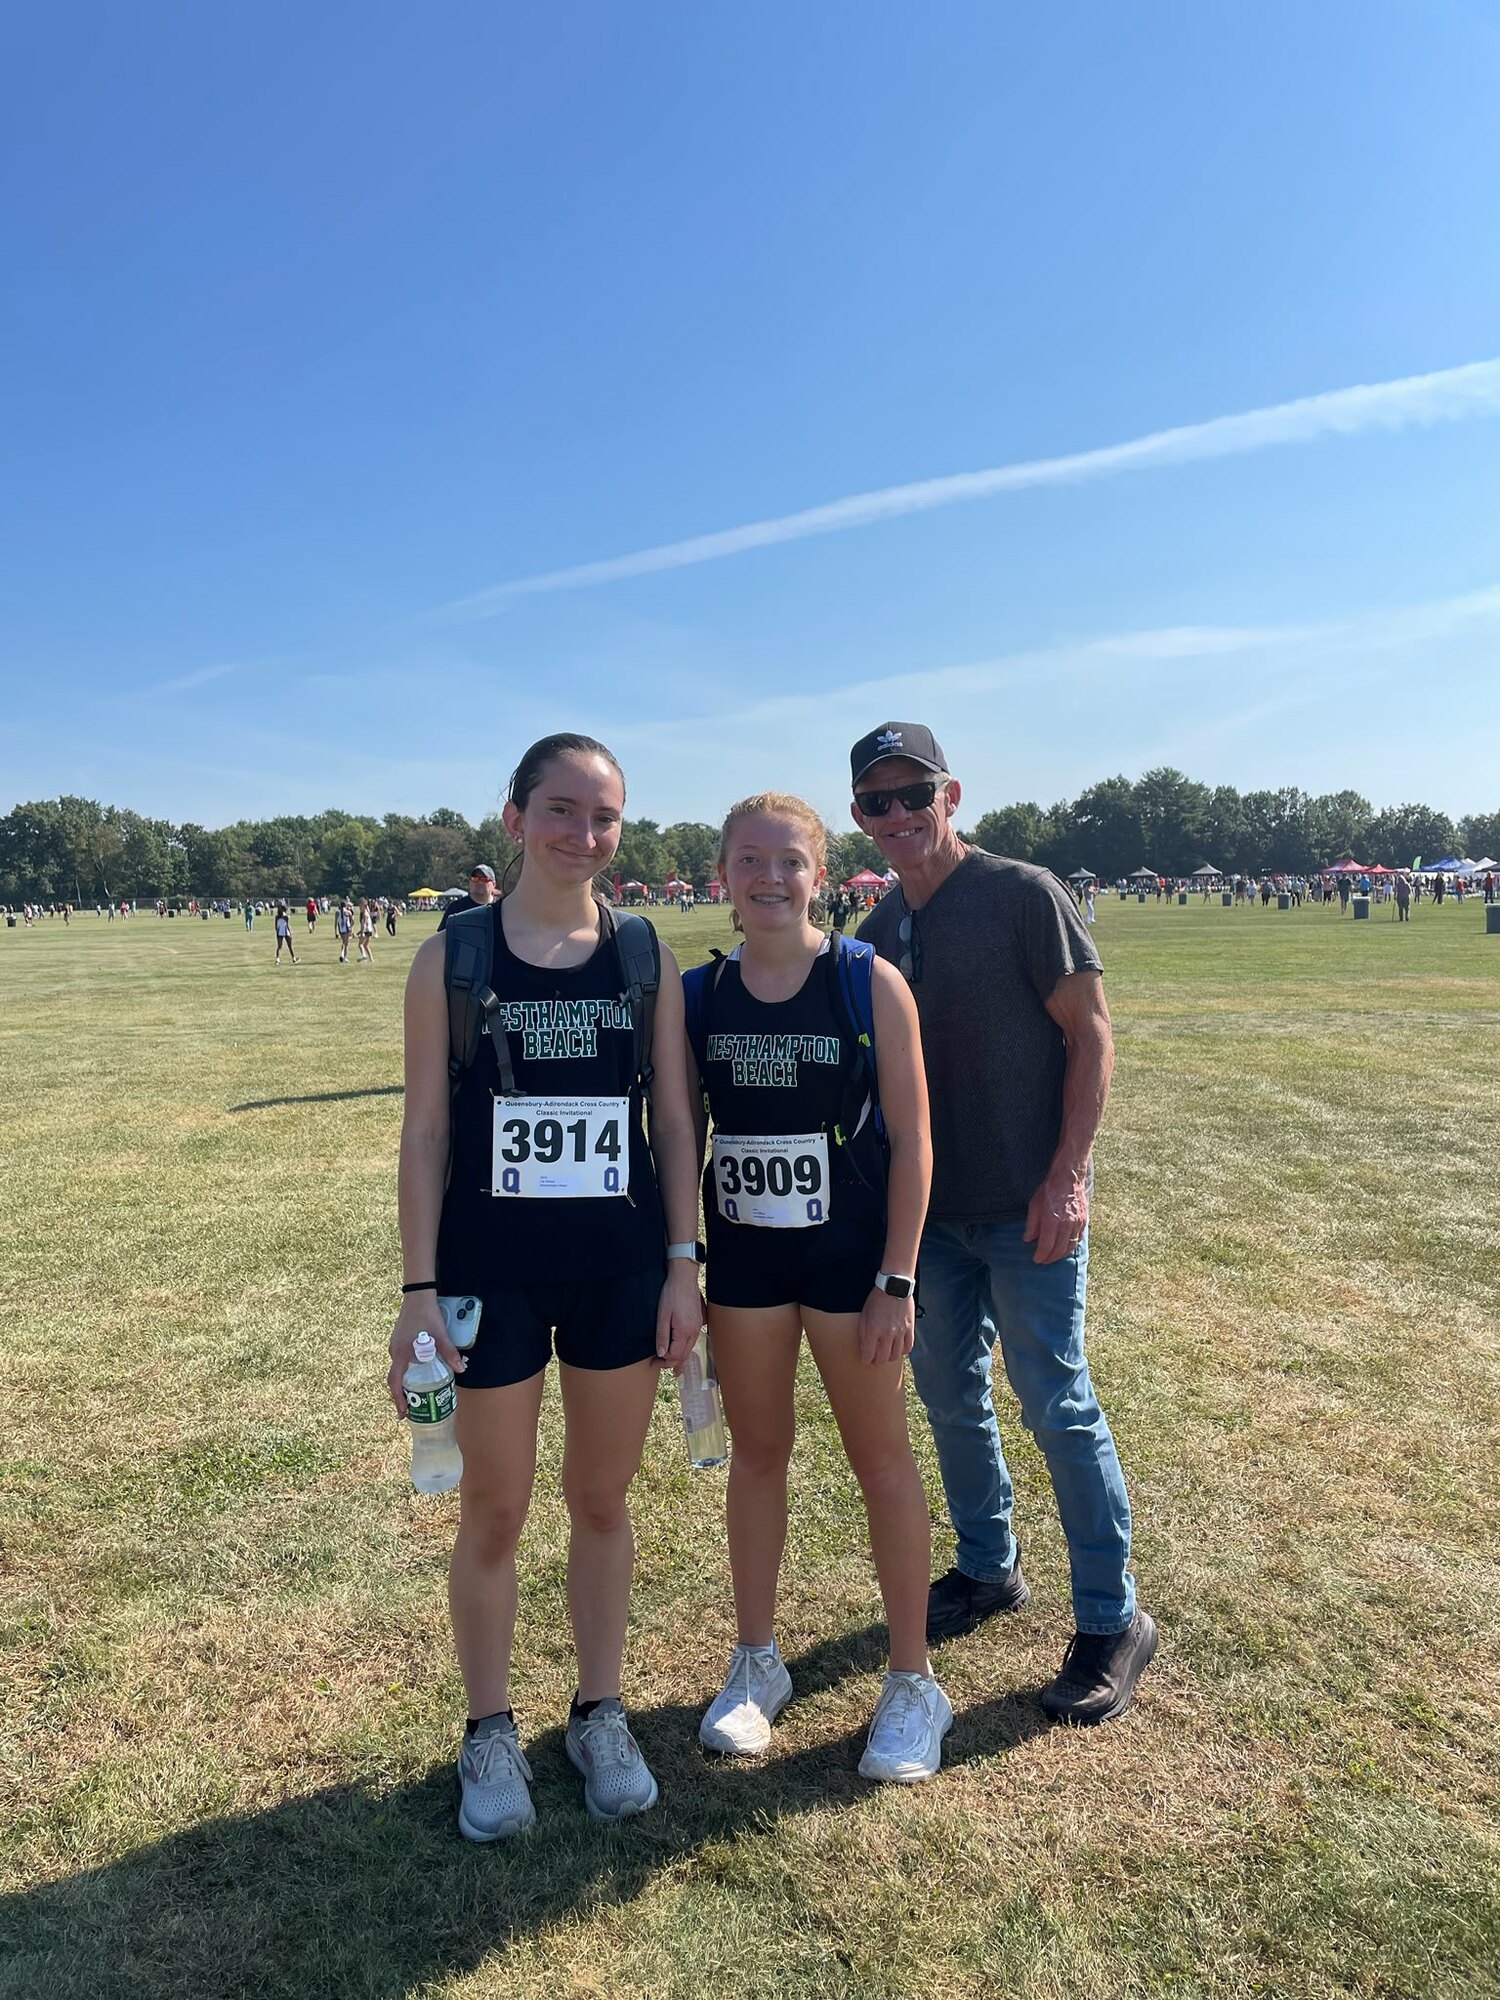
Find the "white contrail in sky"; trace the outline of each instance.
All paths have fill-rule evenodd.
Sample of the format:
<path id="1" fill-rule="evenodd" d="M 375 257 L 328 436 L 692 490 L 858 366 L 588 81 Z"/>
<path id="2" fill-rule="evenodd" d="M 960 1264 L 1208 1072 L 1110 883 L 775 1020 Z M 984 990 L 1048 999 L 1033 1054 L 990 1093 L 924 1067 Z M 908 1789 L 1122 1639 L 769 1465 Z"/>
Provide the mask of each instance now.
<path id="1" fill-rule="evenodd" d="M 1140 469 L 1252 453 L 1272 446 L 1305 443 L 1323 436 L 1449 422 L 1468 417 L 1500 415 L 1500 361 L 1496 359 L 1390 381 L 1327 392 L 1268 407 L 1156 432 L 1124 443 L 1083 452 L 928 479 L 864 493 L 785 515 L 632 553 L 507 582 L 465 598 L 446 608 L 460 618 L 492 614 L 513 596 L 577 588 L 715 560 L 757 548 L 864 525 L 938 507 L 1032 487 L 1084 481 Z"/>
<path id="2" fill-rule="evenodd" d="M 203 667 L 137 690 L 139 696 L 155 696 L 182 692 L 241 671 L 245 662 L 227 662 Z"/>

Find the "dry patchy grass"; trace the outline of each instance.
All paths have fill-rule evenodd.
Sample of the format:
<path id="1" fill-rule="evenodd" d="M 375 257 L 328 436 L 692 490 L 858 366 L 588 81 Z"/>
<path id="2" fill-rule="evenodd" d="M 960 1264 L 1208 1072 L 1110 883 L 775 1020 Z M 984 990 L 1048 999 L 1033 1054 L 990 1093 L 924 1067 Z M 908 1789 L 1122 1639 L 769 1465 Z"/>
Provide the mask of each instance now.
<path id="1" fill-rule="evenodd" d="M 1494 1191 L 1500 1179 L 1500 951 L 1469 908 L 1359 926 L 1331 915 L 1102 905 L 1121 1062 L 1099 1163 L 1090 1346 L 1133 1489 L 1141 1590 L 1162 1623 L 1163 1650 L 1126 1722 L 1088 1735 L 1046 1730 L 1035 1696 L 1067 1634 L 1065 1561 L 1041 1461 L 1006 1419 L 1035 1599 L 1030 1610 L 939 1655 L 958 1715 L 942 1780 L 911 1792 L 873 1791 L 853 1771 L 882 1660 L 879 1607 L 852 1484 L 813 1381 L 804 1379 L 781 1634 L 799 1690 L 764 1764 L 724 1769 L 701 1758 L 693 1734 L 732 1635 L 715 1479 L 689 1475 L 665 1392 L 636 1496 L 640 1567 L 626 1671 L 634 1717 L 663 1787 L 659 1809 L 626 1829 L 590 1825 L 559 1741 L 571 1681 L 554 1409 L 527 1547 L 516 1703 L 537 1766 L 538 1831 L 506 1851 L 470 1851 L 452 1834 L 450 1760 L 461 1703 L 441 1591 L 455 1505 L 412 1495 L 379 1380 L 397 1257 L 391 1194 L 399 1111 L 399 990 L 418 927 L 366 967 L 339 967 L 328 936 L 274 972 L 269 938 L 183 920 L 4 934 L 0 1196 L 12 1389 L 0 1430 L 0 1786 L 0 1996 L 56 1996 L 652 1994 L 1138 1996 L 1475 1996 L 1496 1988 L 1500 1691 Z M 691 963 L 723 921 L 707 913 L 663 926 Z M 941 1534 L 943 1510 L 920 1413 L 914 1424 Z"/>

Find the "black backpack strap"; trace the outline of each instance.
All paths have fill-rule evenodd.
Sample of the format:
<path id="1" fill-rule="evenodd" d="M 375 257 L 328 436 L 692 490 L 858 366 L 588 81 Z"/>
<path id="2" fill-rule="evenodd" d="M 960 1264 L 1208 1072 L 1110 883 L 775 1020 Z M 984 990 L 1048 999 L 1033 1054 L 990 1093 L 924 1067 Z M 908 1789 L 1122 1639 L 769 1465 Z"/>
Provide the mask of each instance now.
<path id="1" fill-rule="evenodd" d="M 635 1074 L 643 1089 L 648 1090 L 654 1074 L 651 1058 L 655 1003 L 660 984 L 660 945 L 653 927 L 647 919 L 635 911 L 617 911 L 608 904 L 602 905 L 604 926 L 612 938 L 621 976 L 622 996 L 630 1006 L 634 1036 Z"/>
<path id="2" fill-rule="evenodd" d="M 449 1010 L 449 1065 L 450 1093 L 456 1093 L 461 1075 L 474 1064 L 486 1021 L 490 1022 L 503 1095 L 514 1095 L 516 1088 L 506 1035 L 494 1032 L 494 1016 L 500 1004 L 491 986 L 497 906 L 489 905 L 451 915 L 443 931 L 445 946 L 444 976 Z"/>

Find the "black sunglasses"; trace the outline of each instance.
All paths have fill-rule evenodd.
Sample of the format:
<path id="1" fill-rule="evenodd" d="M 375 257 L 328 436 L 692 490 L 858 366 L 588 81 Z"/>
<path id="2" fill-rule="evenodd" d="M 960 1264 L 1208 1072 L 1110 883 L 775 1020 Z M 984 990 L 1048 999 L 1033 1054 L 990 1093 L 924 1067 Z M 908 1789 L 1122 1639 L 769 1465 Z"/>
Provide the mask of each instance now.
<path id="1" fill-rule="evenodd" d="M 898 801 L 909 812 L 921 811 L 931 805 L 938 789 L 936 781 L 928 780 L 888 790 L 854 792 L 854 802 L 863 817 L 882 818 L 888 814 L 894 801 Z"/>
<path id="2" fill-rule="evenodd" d="M 922 974 L 922 948 L 915 912 L 908 911 L 899 922 L 897 935 L 899 944 L 903 947 L 898 962 L 898 969 L 909 985 L 914 985 L 920 981 Z"/>

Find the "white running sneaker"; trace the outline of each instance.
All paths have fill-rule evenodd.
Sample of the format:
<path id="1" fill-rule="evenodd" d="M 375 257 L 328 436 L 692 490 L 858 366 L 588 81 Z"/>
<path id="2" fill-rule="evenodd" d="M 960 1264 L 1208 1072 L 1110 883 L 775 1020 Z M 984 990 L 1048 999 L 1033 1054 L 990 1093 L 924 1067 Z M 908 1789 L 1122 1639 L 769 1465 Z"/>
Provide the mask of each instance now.
<path id="1" fill-rule="evenodd" d="M 952 1726 L 953 1714 L 948 1699 L 932 1675 L 887 1670 L 869 1731 L 866 1749 L 858 1767 L 860 1775 L 883 1782 L 915 1783 L 934 1775 L 940 1767 L 942 1739 Z"/>
<path id="2" fill-rule="evenodd" d="M 571 1762 L 585 1777 L 585 1805 L 591 1817 L 612 1821 L 648 1810 L 658 1799 L 658 1787 L 630 1731 L 621 1702 L 615 1697 L 600 1702 L 586 1718 L 573 1713 L 565 1734 L 565 1748 Z"/>
<path id="3" fill-rule="evenodd" d="M 465 1735 L 458 1758 L 457 1771 L 461 1795 L 458 1816 L 459 1830 L 467 1840 L 483 1843 L 528 1830 L 537 1818 L 527 1785 L 533 1773 L 520 1747 L 514 1722 L 503 1722 L 478 1734 Z"/>
<path id="4" fill-rule="evenodd" d="M 700 1725 L 699 1740 L 705 1747 L 729 1755 L 751 1756 L 764 1752 L 770 1744 L 772 1723 L 792 1696 L 792 1682 L 774 1642 L 768 1646 L 753 1647 L 737 1644 L 733 1647 L 724 1685 L 707 1710 Z"/>

